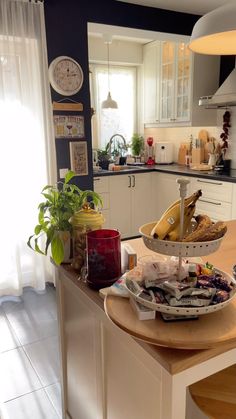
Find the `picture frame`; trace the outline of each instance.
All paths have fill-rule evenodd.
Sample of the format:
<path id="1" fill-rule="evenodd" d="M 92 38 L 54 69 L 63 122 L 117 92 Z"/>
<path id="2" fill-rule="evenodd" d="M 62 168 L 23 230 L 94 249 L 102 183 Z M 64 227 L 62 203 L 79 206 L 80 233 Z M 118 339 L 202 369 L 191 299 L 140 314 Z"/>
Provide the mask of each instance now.
<path id="1" fill-rule="evenodd" d="M 75 172 L 75 174 L 82 176 L 84 176 L 88 175 L 88 167 L 87 146 L 87 142 L 85 141 L 80 141 L 76 142 L 72 141 L 74 142 L 70 142 L 70 158 L 71 170 Z"/>
<path id="2" fill-rule="evenodd" d="M 54 124 L 55 138 L 84 138 L 85 134 L 84 129 L 84 116 L 78 115 L 55 115 L 53 116 Z"/>

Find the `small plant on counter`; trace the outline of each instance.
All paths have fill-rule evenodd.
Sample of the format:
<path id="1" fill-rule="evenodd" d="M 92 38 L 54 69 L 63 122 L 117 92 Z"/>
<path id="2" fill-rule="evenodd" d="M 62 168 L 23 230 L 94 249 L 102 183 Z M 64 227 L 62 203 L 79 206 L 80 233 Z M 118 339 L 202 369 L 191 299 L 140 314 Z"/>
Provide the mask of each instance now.
<path id="1" fill-rule="evenodd" d="M 33 250 L 43 255 L 47 255 L 49 247 L 51 247 L 51 256 L 54 262 L 59 265 L 63 262 L 64 256 L 64 241 L 63 236 L 66 236 L 61 232 L 71 234 L 72 226 L 69 221 L 72 215 L 79 210 L 85 205 L 95 206 L 102 206 L 102 199 L 96 192 L 89 190 L 82 191 L 75 184 L 69 183 L 75 175 L 73 171 L 68 171 L 63 182 L 59 182 L 54 186 L 50 185 L 46 185 L 43 189 L 41 193 L 45 200 L 38 205 L 38 223 L 34 229 L 34 234 L 29 237 L 27 244 Z"/>
<path id="2" fill-rule="evenodd" d="M 109 143 L 108 143 L 105 148 L 104 150 L 100 149 L 97 150 L 98 158 L 98 162 L 100 167 L 105 170 L 108 170 L 109 163 L 111 158 L 111 155 L 109 153 Z"/>
<path id="3" fill-rule="evenodd" d="M 136 133 L 134 133 L 131 140 L 131 149 L 133 156 L 140 156 L 142 151 L 144 150 L 144 138 L 140 135 Z"/>

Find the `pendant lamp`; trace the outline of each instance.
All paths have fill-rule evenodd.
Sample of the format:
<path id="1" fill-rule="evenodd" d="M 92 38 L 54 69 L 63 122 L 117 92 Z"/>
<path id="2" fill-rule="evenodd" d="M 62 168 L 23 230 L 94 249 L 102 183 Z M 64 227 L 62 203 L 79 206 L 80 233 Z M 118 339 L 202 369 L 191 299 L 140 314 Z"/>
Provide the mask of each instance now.
<path id="1" fill-rule="evenodd" d="M 196 23 L 193 29 L 189 45 L 190 50 L 201 54 L 216 55 L 236 55 L 236 2 L 220 7 L 208 13 L 200 18 Z"/>
<path id="2" fill-rule="evenodd" d="M 118 107 L 117 102 L 112 99 L 110 91 L 110 72 L 109 55 L 109 45 L 111 44 L 111 40 L 107 40 L 109 41 L 106 41 L 107 47 L 108 67 L 108 72 L 107 70 L 108 78 L 108 92 L 107 99 L 103 101 L 101 105 L 102 109 L 117 109 Z"/>

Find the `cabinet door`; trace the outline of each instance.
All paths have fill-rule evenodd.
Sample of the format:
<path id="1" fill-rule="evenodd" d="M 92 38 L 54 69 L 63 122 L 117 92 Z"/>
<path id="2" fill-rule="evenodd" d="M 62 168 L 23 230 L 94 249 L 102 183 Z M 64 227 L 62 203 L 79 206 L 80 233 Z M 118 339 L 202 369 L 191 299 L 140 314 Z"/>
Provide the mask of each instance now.
<path id="1" fill-rule="evenodd" d="M 172 122 L 170 123 L 179 122 L 190 121 L 191 84 L 192 76 L 192 56 L 191 52 L 184 43 L 162 42 L 161 81 L 161 116 L 160 118 L 161 122 Z"/>
<path id="2" fill-rule="evenodd" d="M 103 203 L 103 206 L 99 209 L 102 213 L 104 217 L 105 221 L 103 227 L 106 228 L 110 228 L 110 205 L 109 184 L 109 178 L 108 176 L 106 177 L 94 177 L 94 191 L 98 193 L 102 199 Z"/>
<path id="3" fill-rule="evenodd" d="M 160 122 L 174 122 L 175 120 L 174 110 L 175 72 L 175 43 L 171 42 L 162 42 L 161 53 L 161 87 L 160 96 L 161 94 L 160 101 Z"/>
<path id="4" fill-rule="evenodd" d="M 142 174 L 138 174 L 132 175 L 132 190 L 131 188 L 132 196 L 132 231 L 133 235 L 139 235 L 139 227 L 144 224 L 152 221 L 152 207 L 151 184 L 151 173 L 144 173 Z"/>
<path id="5" fill-rule="evenodd" d="M 156 192 L 154 196 L 155 198 L 155 205 L 157 213 L 155 217 L 157 221 L 162 215 L 165 210 L 175 201 L 180 198 L 179 188 L 179 184 L 175 181 L 182 176 L 172 174 L 160 173 L 156 173 Z M 191 184 L 189 183 L 187 187 L 187 197 L 191 192 Z M 182 177 L 186 178 L 190 180 L 186 175 Z"/>
<path id="6" fill-rule="evenodd" d="M 176 121 L 180 122 L 185 121 L 190 121 L 190 104 L 191 94 L 192 56 L 191 52 L 184 43 L 177 43 L 176 46 L 176 79 L 175 88 L 175 110 L 174 112 Z"/>
<path id="7" fill-rule="evenodd" d="M 121 234 L 122 238 L 129 237 L 132 235 L 131 222 L 131 195 L 132 179 L 131 175 L 117 175 L 115 176 L 111 176 L 109 180 L 110 180 L 110 224 L 111 228 L 119 230 Z"/>
<path id="8" fill-rule="evenodd" d="M 154 42 L 144 46 L 143 52 L 143 56 L 144 86 L 144 123 L 155 123 L 159 122 L 159 73 L 160 51 L 160 42 Z"/>

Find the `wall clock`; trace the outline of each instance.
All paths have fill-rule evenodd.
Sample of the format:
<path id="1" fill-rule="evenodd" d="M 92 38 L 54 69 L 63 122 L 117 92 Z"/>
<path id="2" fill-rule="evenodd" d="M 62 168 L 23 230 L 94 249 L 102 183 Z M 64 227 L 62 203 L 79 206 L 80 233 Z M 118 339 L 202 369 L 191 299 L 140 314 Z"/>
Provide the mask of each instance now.
<path id="1" fill-rule="evenodd" d="M 66 96 L 70 96 L 75 94 L 81 89 L 83 82 L 83 72 L 80 65 L 72 58 L 67 56 L 60 56 L 52 61 L 49 67 L 49 78 L 52 88 L 57 92 L 62 95 Z"/>

